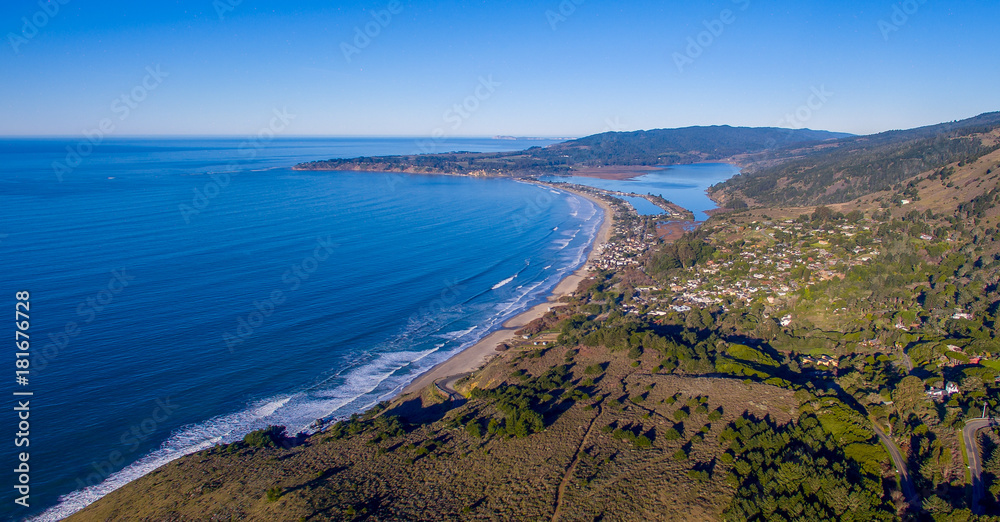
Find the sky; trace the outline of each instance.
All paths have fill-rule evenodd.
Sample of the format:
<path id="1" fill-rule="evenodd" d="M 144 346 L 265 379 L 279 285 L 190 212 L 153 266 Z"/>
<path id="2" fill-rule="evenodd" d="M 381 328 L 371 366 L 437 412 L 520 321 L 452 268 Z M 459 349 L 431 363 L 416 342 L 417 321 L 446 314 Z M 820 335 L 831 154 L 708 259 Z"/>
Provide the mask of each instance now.
<path id="1" fill-rule="evenodd" d="M 802 127 L 863 134 L 935 124 L 1000 110 L 1000 59 L 995 36 L 1000 4 L 994 0 L 947 2 L 940 0 L 806 2 L 785 0 L 723 0 L 715 2 L 572 0 L 418 2 L 405 0 L 344 1 L 230 0 L 164 1 L 5 0 L 0 7 L 0 135 L 250 135 L 270 126 L 288 135 L 367 136 L 528 136 L 575 137 L 601 132 L 708 125 Z"/>

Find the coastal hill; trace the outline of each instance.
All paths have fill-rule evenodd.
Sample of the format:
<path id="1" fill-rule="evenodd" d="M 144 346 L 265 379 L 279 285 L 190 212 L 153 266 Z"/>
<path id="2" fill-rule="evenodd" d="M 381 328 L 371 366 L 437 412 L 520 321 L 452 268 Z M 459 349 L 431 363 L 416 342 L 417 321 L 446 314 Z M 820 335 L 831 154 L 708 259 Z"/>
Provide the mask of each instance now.
<path id="1" fill-rule="evenodd" d="M 751 128 L 713 126 L 628 132 L 608 132 L 552 145 L 548 147 L 533 147 L 523 151 L 495 153 L 454 152 L 450 153 L 332 159 L 300 164 L 293 168 L 300 170 L 340 170 L 473 175 L 478 176 L 525 176 L 547 174 L 572 174 L 583 169 L 605 167 L 650 167 L 724 160 L 738 154 L 758 153 L 796 145 L 809 144 L 850 136 L 846 134 L 805 129 Z"/>
<path id="2" fill-rule="evenodd" d="M 739 162 L 747 167 L 744 172 L 714 188 L 712 193 L 740 206 L 744 203 L 752 205 L 809 205 L 843 203 L 872 192 L 890 190 L 905 180 L 924 172 L 941 169 L 951 164 L 967 164 L 1000 148 L 1000 112 L 992 112 L 968 119 L 908 130 L 891 131 L 873 135 L 847 137 L 812 146 L 790 147 L 763 153 L 742 154 Z"/>
<path id="3" fill-rule="evenodd" d="M 1000 521 L 1000 433 L 981 412 L 995 419 L 1000 406 L 1000 151 L 993 144 L 996 115 L 985 115 L 974 123 L 900 131 L 842 145 L 844 152 L 822 152 L 834 142 L 803 142 L 760 155 L 744 153 L 750 172 L 716 194 L 745 202 L 669 243 L 655 233 L 660 218 L 646 216 L 595 188 L 575 187 L 613 208 L 614 234 L 591 262 L 594 269 L 573 293 L 518 332 L 518 340 L 499 347 L 489 364 L 467 376 L 441 380 L 304 437 L 274 427 L 175 461 L 92 504 L 70 520 L 525 520 L 870 520 Z M 860 195 L 831 205 L 806 205 L 808 190 L 785 203 L 786 183 L 753 185 L 772 176 L 779 161 L 798 166 L 781 172 L 800 183 L 827 184 L 828 178 L 806 173 L 827 172 Z M 899 179 L 882 188 L 878 166 Z M 872 185 L 852 184 L 856 175 Z M 742 190 L 754 185 L 753 199 Z"/>

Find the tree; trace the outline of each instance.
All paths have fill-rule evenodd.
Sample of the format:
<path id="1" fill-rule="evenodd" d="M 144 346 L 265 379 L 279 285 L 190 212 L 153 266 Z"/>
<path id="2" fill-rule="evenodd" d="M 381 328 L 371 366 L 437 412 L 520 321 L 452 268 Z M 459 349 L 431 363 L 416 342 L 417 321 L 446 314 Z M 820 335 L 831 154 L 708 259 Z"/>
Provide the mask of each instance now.
<path id="1" fill-rule="evenodd" d="M 283 488 L 278 486 L 274 486 L 266 491 L 266 498 L 268 502 L 275 502 L 283 496 L 284 492 Z"/>
<path id="2" fill-rule="evenodd" d="M 687 314 L 685 322 L 685 327 L 696 330 L 700 330 L 706 328 L 707 326 L 704 321 L 701 312 L 697 309 L 691 309 Z"/>
<path id="3" fill-rule="evenodd" d="M 961 382 L 962 391 L 964 396 L 973 398 L 982 397 L 986 395 L 986 387 L 982 378 L 978 375 L 966 375 Z"/>
<path id="4" fill-rule="evenodd" d="M 824 206 L 820 206 L 815 209 L 812 215 L 812 221 L 828 221 L 833 215 L 833 211 L 828 207 Z"/>
<path id="5" fill-rule="evenodd" d="M 252 447 L 259 448 L 279 446 L 285 439 L 285 426 L 269 426 L 266 428 L 256 430 L 247 434 L 244 438 L 243 442 Z"/>
<path id="6" fill-rule="evenodd" d="M 472 420 L 466 425 L 466 430 L 469 436 L 473 438 L 481 438 L 482 436 L 481 428 L 478 420 Z"/>
<path id="7" fill-rule="evenodd" d="M 903 378 L 892 393 L 892 398 L 897 411 L 903 418 L 911 412 L 916 412 L 925 402 L 925 388 L 923 382 L 917 377 L 911 375 Z"/>

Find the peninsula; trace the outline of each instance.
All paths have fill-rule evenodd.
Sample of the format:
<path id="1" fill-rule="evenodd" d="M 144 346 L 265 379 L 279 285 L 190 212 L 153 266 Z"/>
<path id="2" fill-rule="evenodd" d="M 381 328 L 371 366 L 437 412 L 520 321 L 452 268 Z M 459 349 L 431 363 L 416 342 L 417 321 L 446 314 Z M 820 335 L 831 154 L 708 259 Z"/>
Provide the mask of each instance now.
<path id="1" fill-rule="evenodd" d="M 816 144 L 850 135 L 821 131 L 768 128 L 743 128 L 724 126 L 715 126 L 630 132 L 610 132 L 564 142 L 546 147 L 532 147 L 524 151 L 493 153 L 454 152 L 450 153 L 334 159 L 304 163 L 294 166 L 298 170 L 334 170 L 462 175 L 482 177 L 523 177 L 549 174 L 566 175 L 596 175 L 600 177 L 632 177 L 638 173 L 664 166 L 714 161 L 718 162 L 733 161 L 738 157 L 752 155 L 768 156 L 770 152 L 798 150 L 805 144 Z"/>

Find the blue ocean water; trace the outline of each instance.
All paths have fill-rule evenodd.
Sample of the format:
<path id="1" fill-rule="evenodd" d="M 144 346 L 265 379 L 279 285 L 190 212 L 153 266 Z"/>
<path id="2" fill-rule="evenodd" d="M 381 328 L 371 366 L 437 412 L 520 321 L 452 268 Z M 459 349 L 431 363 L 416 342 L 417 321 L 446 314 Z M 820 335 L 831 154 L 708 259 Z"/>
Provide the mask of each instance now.
<path id="1" fill-rule="evenodd" d="M 730 164 L 714 163 L 703 164 L 681 165 L 672 166 L 627 180 L 610 180 L 573 176 L 545 176 L 541 180 L 575 183 L 615 191 L 659 195 L 672 202 L 694 212 L 696 220 L 704 220 L 708 217 L 705 211 L 718 207 L 706 194 L 706 190 L 709 186 L 727 180 L 739 172 L 739 167 Z M 654 205 L 643 199 L 628 198 L 640 213 L 646 215 L 654 215 L 659 213 Z"/>

